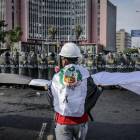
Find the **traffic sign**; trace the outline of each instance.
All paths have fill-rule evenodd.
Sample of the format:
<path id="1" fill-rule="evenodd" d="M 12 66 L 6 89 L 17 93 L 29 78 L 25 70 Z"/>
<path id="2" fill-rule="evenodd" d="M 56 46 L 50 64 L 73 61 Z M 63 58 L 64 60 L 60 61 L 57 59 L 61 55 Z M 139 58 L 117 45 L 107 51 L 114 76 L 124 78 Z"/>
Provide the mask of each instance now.
<path id="1" fill-rule="evenodd" d="M 140 37 L 140 30 L 131 30 L 131 37 Z"/>

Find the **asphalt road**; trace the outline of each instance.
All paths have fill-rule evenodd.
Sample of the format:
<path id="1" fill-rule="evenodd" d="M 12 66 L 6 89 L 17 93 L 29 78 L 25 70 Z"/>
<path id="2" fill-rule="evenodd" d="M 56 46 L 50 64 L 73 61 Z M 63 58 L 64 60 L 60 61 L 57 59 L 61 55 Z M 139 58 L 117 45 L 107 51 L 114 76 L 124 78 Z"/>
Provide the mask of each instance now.
<path id="1" fill-rule="evenodd" d="M 53 120 L 53 110 L 50 106 L 48 102 L 44 91 L 38 91 L 28 88 L 24 89 L 20 88 L 14 89 L 9 88 L 5 89 L 0 87 L 0 140 L 47 140 L 47 135 L 48 137 L 52 133 L 53 129 L 51 129 L 51 125 Z M 92 110 L 91 113 L 94 119 L 94 122 L 89 121 L 89 128 L 86 140 L 140 140 L 140 96 L 132 92 L 128 91 L 122 91 L 115 89 L 117 90 L 104 90 L 98 101 L 96 105 Z M 40 92 L 40 95 L 37 95 L 36 92 Z M 1 93 L 5 93 L 2 96 Z"/>

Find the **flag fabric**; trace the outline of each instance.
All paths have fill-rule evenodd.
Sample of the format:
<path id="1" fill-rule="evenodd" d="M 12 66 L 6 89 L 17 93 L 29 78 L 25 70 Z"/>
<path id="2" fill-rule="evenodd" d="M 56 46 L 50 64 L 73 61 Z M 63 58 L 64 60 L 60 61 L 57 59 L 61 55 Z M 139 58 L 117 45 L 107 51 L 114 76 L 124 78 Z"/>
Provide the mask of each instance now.
<path id="1" fill-rule="evenodd" d="M 129 90 L 134 92 L 140 95 L 140 71 L 134 71 L 136 72 L 125 73 L 121 73 L 117 72 L 113 73 L 106 72 L 102 72 L 92 75 L 92 77 L 94 80 L 95 84 L 99 85 L 97 84 L 101 83 L 104 86 L 114 85 L 118 85 Z"/>
<path id="2" fill-rule="evenodd" d="M 123 73 L 115 72 L 117 73 L 101 72 L 97 73 L 93 75 L 91 75 L 96 85 L 98 85 L 100 82 L 103 86 L 118 85 L 122 87 L 131 91 L 140 95 L 140 71 L 136 71 L 134 72 L 127 73 Z M 46 84 L 50 85 L 51 82 L 47 80 L 37 79 L 32 80 L 29 84 L 30 85 L 32 85 L 45 86 Z"/>
<path id="3" fill-rule="evenodd" d="M 52 94 L 54 98 L 54 103 L 53 101 L 55 111 L 64 116 L 79 117 L 83 116 L 85 111 L 85 106 L 84 108 L 85 103 L 85 99 L 87 94 L 87 78 L 90 76 L 88 71 L 84 68 L 80 66 L 72 64 L 68 64 L 70 65 L 67 65 L 57 73 L 54 76 L 52 80 L 51 89 Z"/>

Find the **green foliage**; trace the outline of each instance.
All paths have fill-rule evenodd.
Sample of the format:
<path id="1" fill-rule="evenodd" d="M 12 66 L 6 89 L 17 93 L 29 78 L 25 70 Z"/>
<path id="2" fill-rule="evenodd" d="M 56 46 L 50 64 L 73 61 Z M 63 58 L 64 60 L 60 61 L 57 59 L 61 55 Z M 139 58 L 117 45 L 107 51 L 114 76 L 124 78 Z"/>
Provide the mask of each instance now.
<path id="1" fill-rule="evenodd" d="M 0 42 L 5 43 L 6 42 L 4 38 L 5 38 L 5 37 L 8 32 L 9 31 L 5 31 L 4 28 L 5 26 L 6 28 L 8 24 L 5 24 L 5 20 L 0 20 Z"/>
<path id="2" fill-rule="evenodd" d="M 17 24 L 13 29 L 8 31 L 8 36 L 7 34 L 8 40 L 10 47 L 13 47 L 14 43 L 14 42 L 18 42 L 20 39 L 20 38 L 23 34 L 23 32 L 21 26 L 17 26 Z"/>
<path id="3" fill-rule="evenodd" d="M 83 30 L 81 26 L 78 24 L 77 24 L 74 29 L 74 31 L 76 35 L 76 39 L 78 40 L 78 39 L 81 34 Z"/>
<path id="4" fill-rule="evenodd" d="M 124 50 L 123 53 L 126 54 L 128 52 L 134 53 L 138 53 L 138 49 L 134 49 L 128 48 Z"/>
<path id="5" fill-rule="evenodd" d="M 57 30 L 54 26 L 50 26 L 48 30 L 48 34 L 49 33 L 52 40 L 54 39 L 56 32 L 57 34 Z"/>

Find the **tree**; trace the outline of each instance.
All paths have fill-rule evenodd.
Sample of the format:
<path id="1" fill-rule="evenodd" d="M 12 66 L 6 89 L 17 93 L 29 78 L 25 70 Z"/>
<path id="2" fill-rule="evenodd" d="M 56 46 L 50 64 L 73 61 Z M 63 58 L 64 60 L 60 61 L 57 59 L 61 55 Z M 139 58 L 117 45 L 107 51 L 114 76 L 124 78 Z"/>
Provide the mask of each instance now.
<path id="1" fill-rule="evenodd" d="M 13 53 L 13 49 L 14 43 L 18 42 L 20 39 L 20 38 L 23 34 L 22 28 L 23 27 L 19 26 L 16 25 L 13 29 L 8 31 L 8 36 L 7 34 L 9 44 L 12 49 L 12 53 Z"/>
<path id="2" fill-rule="evenodd" d="M 138 49 L 134 49 L 128 48 L 122 51 L 124 52 L 122 53 L 126 54 L 128 52 L 134 53 L 138 53 Z"/>
<path id="3" fill-rule="evenodd" d="M 9 31 L 5 31 L 4 28 L 5 26 L 6 28 L 8 24 L 5 24 L 5 20 L 0 20 L 0 42 L 5 43 L 6 41 L 5 42 L 5 37 L 8 32 Z"/>
<path id="4" fill-rule="evenodd" d="M 82 27 L 78 24 L 77 24 L 74 29 L 75 34 L 76 36 L 76 40 L 78 40 L 78 39 L 81 34 L 83 30 Z"/>
<path id="5" fill-rule="evenodd" d="M 50 26 L 48 30 L 48 34 L 49 33 L 52 40 L 54 39 L 56 32 L 57 34 L 57 30 L 54 26 Z"/>

